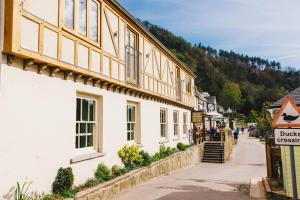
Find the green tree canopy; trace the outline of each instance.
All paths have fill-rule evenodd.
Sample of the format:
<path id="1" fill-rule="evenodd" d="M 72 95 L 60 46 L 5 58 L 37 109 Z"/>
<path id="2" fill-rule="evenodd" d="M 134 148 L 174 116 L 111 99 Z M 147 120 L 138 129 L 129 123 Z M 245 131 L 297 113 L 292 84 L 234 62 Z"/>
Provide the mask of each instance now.
<path id="1" fill-rule="evenodd" d="M 220 95 L 220 101 L 225 108 L 226 109 L 230 108 L 237 109 L 242 103 L 242 94 L 240 88 L 238 84 L 231 82 L 227 82 L 229 83 L 225 83 Z"/>
<path id="2" fill-rule="evenodd" d="M 194 45 L 188 42 L 184 38 L 175 35 L 168 30 L 152 24 L 149 22 L 143 22 L 146 28 L 157 38 L 197 75 L 197 79 L 195 81 L 195 85 L 199 91 L 207 91 L 213 96 L 217 97 L 218 101 L 222 106 L 226 107 L 229 105 L 223 105 L 228 101 L 220 101 L 221 97 L 220 96 L 224 86 L 226 83 L 231 82 L 235 83 L 239 85 L 242 97 L 241 104 L 237 107 L 237 111 L 247 116 L 251 115 L 251 110 L 261 111 L 264 102 L 275 102 L 290 91 L 298 87 L 300 83 L 300 70 L 290 67 L 284 67 L 278 62 L 265 59 L 258 57 L 251 57 L 243 54 L 239 54 L 232 51 L 218 50 L 200 43 Z"/>

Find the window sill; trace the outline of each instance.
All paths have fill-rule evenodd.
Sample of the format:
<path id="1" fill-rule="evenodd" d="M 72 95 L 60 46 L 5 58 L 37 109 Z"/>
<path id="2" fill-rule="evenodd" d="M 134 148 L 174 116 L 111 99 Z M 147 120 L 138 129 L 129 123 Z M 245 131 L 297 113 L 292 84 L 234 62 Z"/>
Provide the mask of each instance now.
<path id="1" fill-rule="evenodd" d="M 188 137 L 189 136 L 185 135 L 181 138 L 183 139 L 187 139 Z"/>
<path id="2" fill-rule="evenodd" d="M 169 142 L 169 140 L 165 138 L 163 139 L 158 143 L 161 144 L 165 144 Z"/>
<path id="3" fill-rule="evenodd" d="M 72 164 L 84 161 L 93 159 L 105 156 L 106 154 L 107 153 L 102 153 L 94 152 L 96 153 L 91 153 L 82 155 L 76 156 L 70 160 L 71 165 Z"/>

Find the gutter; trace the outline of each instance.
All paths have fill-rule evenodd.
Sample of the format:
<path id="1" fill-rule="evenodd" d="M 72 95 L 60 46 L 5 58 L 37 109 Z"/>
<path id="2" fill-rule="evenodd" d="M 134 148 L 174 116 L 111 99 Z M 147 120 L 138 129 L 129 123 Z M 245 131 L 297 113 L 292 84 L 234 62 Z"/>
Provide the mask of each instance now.
<path id="1" fill-rule="evenodd" d="M 2 65 L 3 50 L 4 44 L 4 16 L 5 8 L 5 4 L 4 0 L 0 0 L 0 89 L 1 87 L 1 81 Z"/>

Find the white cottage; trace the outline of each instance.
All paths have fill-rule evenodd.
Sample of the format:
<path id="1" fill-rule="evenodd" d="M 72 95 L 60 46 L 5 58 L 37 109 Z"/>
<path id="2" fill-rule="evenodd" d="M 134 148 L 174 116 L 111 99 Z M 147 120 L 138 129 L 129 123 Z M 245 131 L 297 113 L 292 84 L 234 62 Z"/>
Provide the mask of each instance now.
<path id="1" fill-rule="evenodd" d="M 49 192 L 58 168 L 72 166 L 75 177 L 75 184 L 81 184 L 92 176 L 97 165 L 102 162 L 110 166 L 121 163 L 116 152 L 126 144 L 137 144 L 150 153 L 158 151 L 160 145 L 174 146 L 179 142 L 189 143 L 188 130 L 190 126 L 190 111 L 196 104 L 194 92 L 194 83 L 195 75 L 118 3 L 114 0 L 1 0 L 0 23 L 1 36 L 0 79 L 0 196 L 4 194 L 18 182 L 22 182 L 27 178 L 33 181 L 32 189 L 41 192 Z"/>

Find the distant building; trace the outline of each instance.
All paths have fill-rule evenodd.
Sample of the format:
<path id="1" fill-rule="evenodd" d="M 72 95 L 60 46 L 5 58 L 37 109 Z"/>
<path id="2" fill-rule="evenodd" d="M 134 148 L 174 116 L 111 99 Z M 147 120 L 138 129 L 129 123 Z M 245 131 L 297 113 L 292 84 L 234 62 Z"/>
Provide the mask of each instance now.
<path id="1" fill-rule="evenodd" d="M 115 0 L 6 0 L 5 12 L 0 12 L 0 36 L 3 32 L 3 13 L 5 17 L 5 36 L 0 38 L 0 44 L 4 43 L 4 49 L 1 45 L 0 68 L 0 137 L 0 174 L 1 180 L 0 197 L 19 181 L 23 182 L 26 177 L 34 182 L 31 189 L 40 192 L 49 192 L 59 167 L 72 167 L 76 185 L 83 183 L 92 176 L 98 164 L 103 162 L 109 166 L 122 164 L 116 152 L 125 145 L 138 145 L 151 154 L 158 151 L 161 144 L 173 147 L 179 142 L 189 143 L 188 132 L 191 128 L 190 118 L 192 109 L 196 106 L 194 74 L 181 62 L 127 11 Z M 0 0 L 2 5 L 5 0 Z"/>

